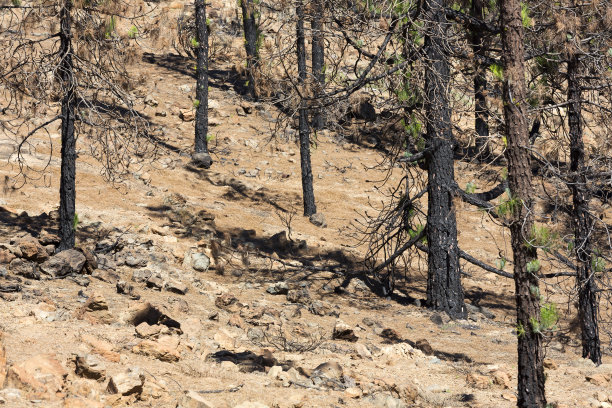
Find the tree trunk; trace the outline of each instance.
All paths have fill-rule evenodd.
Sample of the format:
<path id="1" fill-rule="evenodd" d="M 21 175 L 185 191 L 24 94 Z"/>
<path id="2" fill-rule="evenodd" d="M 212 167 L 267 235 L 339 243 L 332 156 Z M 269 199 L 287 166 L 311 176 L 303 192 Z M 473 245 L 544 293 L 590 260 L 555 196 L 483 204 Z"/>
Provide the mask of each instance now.
<path id="1" fill-rule="evenodd" d="M 310 130 L 308 120 L 308 108 L 305 101 L 301 99 L 299 110 L 299 131 L 300 147 L 301 169 L 304 210 L 304 215 L 309 216 L 316 213 L 315 196 L 314 198 L 312 168 L 310 154 L 310 137 L 309 139 Z M 298 75 L 300 84 L 304 84 L 307 75 L 306 60 L 306 53 L 304 27 L 304 11 L 303 2 L 299 0 L 296 7 L 297 17 L 297 51 Z"/>
<path id="2" fill-rule="evenodd" d="M 196 88 L 196 103 L 194 160 L 199 166 L 207 168 L 213 163 L 208 153 L 208 145 L 207 141 L 208 129 L 208 31 L 206 13 L 206 4 L 205 0 L 195 0 L 197 48 L 197 58 L 196 75 L 197 79 Z"/>
<path id="3" fill-rule="evenodd" d="M 322 20 L 324 12 L 324 0 L 315 0 L 311 26 L 312 32 L 312 70 L 315 81 L 315 96 L 322 93 L 325 83 L 324 52 L 324 37 Z M 316 108 L 313 113 L 312 126 L 315 130 L 323 129 L 325 125 L 324 115 L 321 108 Z"/>
<path id="4" fill-rule="evenodd" d="M 527 120 L 523 31 L 521 15 L 521 5 L 519 0 L 501 0 L 500 22 L 502 42 L 502 58 L 504 65 L 503 98 L 507 141 L 508 181 L 513 205 L 510 206 L 513 211 L 510 225 L 511 241 L 514 257 L 514 272 L 518 343 L 518 406 L 527 408 L 544 408 L 546 404 L 543 360 L 542 335 L 539 330 L 540 314 L 540 301 L 539 282 L 534 270 L 538 266 L 536 248 L 527 244 L 533 234 L 532 191 L 528 124 Z M 531 272 L 528 271 L 529 263 Z"/>
<path id="5" fill-rule="evenodd" d="M 259 63 L 258 46 L 258 33 L 256 21 L 254 4 L 253 0 L 240 0 L 240 2 L 242 13 L 245 42 L 245 49 L 247 57 L 247 90 L 248 94 L 253 100 L 257 100 L 257 93 L 253 73 Z"/>
<path id="6" fill-rule="evenodd" d="M 597 365 L 601 364 L 601 354 L 598 323 L 598 299 L 596 282 L 594 282 L 592 257 L 594 256 L 590 240 L 590 235 L 593 227 L 589 212 L 589 196 L 585 171 L 581 104 L 580 77 L 584 75 L 579 55 L 574 54 L 569 57 L 567 72 L 568 86 L 568 114 L 570 145 L 570 170 L 574 177 L 570 186 L 573 200 L 573 217 L 577 271 L 577 278 L 576 282 L 579 296 L 579 314 L 581 330 L 583 358 L 589 358 Z"/>
<path id="7" fill-rule="evenodd" d="M 489 131 L 488 120 L 489 114 L 487 106 L 486 95 L 487 82 L 486 75 L 486 69 L 480 61 L 476 58 L 474 60 L 475 73 L 473 81 L 474 83 L 475 109 L 475 123 L 476 139 L 475 143 L 476 153 L 476 157 L 480 160 L 485 161 L 489 159 L 490 151 L 487 143 L 489 136 Z M 486 51 L 484 41 L 485 39 L 482 32 L 474 27 L 470 27 L 470 35 L 473 51 L 475 55 L 484 56 Z M 484 11 L 483 0 L 472 0 L 471 9 L 471 15 L 479 19 L 484 19 Z"/>
<path id="8" fill-rule="evenodd" d="M 428 211 L 427 216 L 428 262 L 427 305 L 433 309 L 447 312 L 453 318 L 463 318 L 467 316 L 460 276 L 459 253 L 457 238 L 457 227 L 451 187 L 454 183 L 454 166 L 450 110 L 448 97 L 449 67 L 448 57 L 445 53 L 448 23 L 447 25 L 442 0 L 426 0 L 424 7 L 426 20 L 430 22 L 425 40 L 425 51 L 427 58 L 425 78 L 425 106 L 427 121 L 426 148 L 430 151 L 425 158 L 428 172 Z"/>
<path id="9" fill-rule="evenodd" d="M 72 55 L 71 13 L 72 9 L 72 1 L 64 0 L 60 12 L 60 46 L 59 55 L 60 59 L 59 74 L 62 89 L 64 92 L 61 104 L 62 117 L 61 122 L 61 165 L 60 188 L 60 211 L 59 229 L 61 241 L 58 248 L 60 251 L 73 248 L 75 244 L 75 212 L 76 190 L 75 186 L 76 170 L 75 109 L 75 94 L 74 69 Z"/>

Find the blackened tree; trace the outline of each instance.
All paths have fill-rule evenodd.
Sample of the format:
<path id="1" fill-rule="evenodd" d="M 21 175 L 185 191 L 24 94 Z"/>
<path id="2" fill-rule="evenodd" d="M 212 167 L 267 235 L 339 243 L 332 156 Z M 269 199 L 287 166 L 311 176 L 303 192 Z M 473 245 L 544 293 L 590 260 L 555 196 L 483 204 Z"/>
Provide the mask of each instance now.
<path id="1" fill-rule="evenodd" d="M 208 52 L 209 48 L 208 41 L 209 36 L 206 12 L 206 0 L 195 0 L 195 13 L 196 35 L 195 42 L 197 58 L 196 73 L 196 95 L 195 106 L 196 110 L 195 123 L 195 138 L 193 160 L 196 165 L 200 167 L 209 168 L 212 162 L 208 149 L 208 84 L 209 80 L 208 73 Z"/>
<path id="2" fill-rule="evenodd" d="M 510 222 L 511 242 L 514 258 L 514 273 L 518 344 L 518 407 L 545 408 L 546 404 L 542 335 L 540 328 L 540 297 L 538 272 L 540 264 L 537 258 L 536 247 L 531 243 L 534 230 L 532 173 L 529 146 L 529 129 L 527 119 L 525 74 L 524 29 L 521 17 L 521 3 L 517 0 L 502 0 L 500 4 L 500 21 L 502 45 L 504 114 L 507 143 L 508 180 L 510 195 L 509 207 L 512 213 L 512 218 Z"/>

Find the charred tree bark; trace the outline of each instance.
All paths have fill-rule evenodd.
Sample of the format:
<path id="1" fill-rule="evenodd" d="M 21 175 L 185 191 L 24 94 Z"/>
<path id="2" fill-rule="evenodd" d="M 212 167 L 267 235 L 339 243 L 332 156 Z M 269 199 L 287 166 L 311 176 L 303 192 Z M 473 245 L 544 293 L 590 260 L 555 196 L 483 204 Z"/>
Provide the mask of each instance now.
<path id="1" fill-rule="evenodd" d="M 309 110 L 305 100 L 301 100 L 299 110 L 299 132 L 300 148 L 301 170 L 304 211 L 304 215 L 309 216 L 316 213 L 316 207 L 313 186 L 313 179 L 310 152 L 310 130 L 308 114 Z M 299 0 L 296 7 L 297 19 L 296 27 L 297 41 L 297 58 L 299 83 L 304 85 L 307 75 L 305 38 L 304 25 L 304 9 L 303 2 Z"/>
<path id="2" fill-rule="evenodd" d="M 75 244 L 75 212 L 76 190 L 75 182 L 76 174 L 76 149 L 75 126 L 75 88 L 71 26 L 72 22 L 71 12 L 73 6 L 71 0 L 64 0 L 60 12 L 60 45 L 59 56 L 60 60 L 59 71 L 59 77 L 63 93 L 61 105 L 61 139 L 62 143 L 61 150 L 61 160 L 59 224 L 59 229 L 61 241 L 58 248 L 60 251 L 73 248 Z"/>
<path id="3" fill-rule="evenodd" d="M 576 282 L 579 296 L 579 317 L 581 326 L 582 352 L 583 358 L 590 358 L 597 366 L 601 364 L 601 353 L 598 323 L 598 304 L 597 287 L 594 276 L 592 259 L 593 255 L 590 237 L 593 225 L 589 213 L 589 195 L 587 187 L 582 121 L 580 82 L 579 78 L 584 75 L 579 56 L 575 53 L 569 57 L 567 72 L 568 88 L 568 116 L 570 143 L 570 170 L 574 177 L 570 186 L 573 200 L 573 222 L 574 226 L 577 276 Z"/>
<path id="4" fill-rule="evenodd" d="M 315 0 L 311 26 L 312 32 L 312 70 L 315 81 L 315 96 L 322 93 L 325 83 L 324 52 L 324 39 L 323 26 L 324 0 Z M 322 109 L 315 108 L 313 113 L 312 126 L 315 130 L 323 129 L 325 125 L 324 115 Z"/>
<path id="5" fill-rule="evenodd" d="M 487 142 L 489 137 L 489 129 L 488 122 L 489 114 L 487 106 L 486 93 L 487 86 L 486 69 L 480 61 L 479 56 L 485 57 L 485 33 L 478 27 L 470 26 L 470 37 L 472 44 L 472 48 L 475 55 L 474 62 L 475 73 L 473 81 L 474 85 L 475 107 L 475 124 L 476 138 L 475 142 L 476 156 L 479 160 L 485 161 L 489 159 L 490 153 Z M 483 19 L 484 15 L 484 7 L 483 0 L 472 0 L 471 9 L 471 15 L 479 19 Z"/>
<path id="6" fill-rule="evenodd" d="M 511 241 L 514 257 L 514 272 L 518 343 L 518 406 L 527 408 L 544 408 L 546 404 L 543 358 L 542 335 L 539 331 L 540 313 L 540 302 L 539 281 L 533 270 L 538 265 L 536 248 L 528 244 L 533 232 L 532 197 L 533 193 L 529 146 L 529 130 L 527 120 L 523 30 L 521 15 L 521 6 L 519 0 L 502 0 L 500 7 L 500 21 L 502 45 L 502 59 L 504 66 L 503 97 L 507 142 L 508 180 L 512 203 L 512 218 L 510 223 Z M 531 264 L 531 273 L 527 268 Z"/>
<path id="7" fill-rule="evenodd" d="M 429 23 L 428 33 L 425 39 L 425 52 L 427 60 L 425 79 L 425 107 L 427 118 L 426 153 L 426 163 L 428 174 L 428 209 L 427 218 L 428 260 L 427 305 L 433 309 L 447 312 L 453 318 L 466 318 L 467 312 L 464 303 L 464 296 L 460 276 L 459 253 L 457 238 L 457 228 L 452 190 L 454 183 L 454 171 L 453 142 L 451 126 L 451 118 L 448 94 L 448 85 L 450 72 L 448 58 L 445 52 L 448 25 L 445 14 L 442 0 L 426 0 L 423 10 Z"/>
<path id="8" fill-rule="evenodd" d="M 253 74 L 259 63 L 258 46 L 258 32 L 255 12 L 254 1 L 252 0 L 240 0 L 242 14 L 244 35 L 245 39 L 245 48 L 247 59 L 246 63 L 247 71 L 247 90 L 248 94 L 253 100 L 257 100 L 258 96 L 257 95 L 256 86 Z"/>
<path id="9" fill-rule="evenodd" d="M 195 129 L 195 153 L 193 156 L 194 162 L 200 167 L 209 168 L 212 163 L 208 150 L 208 144 L 207 140 L 208 130 L 208 47 L 208 31 L 206 13 L 206 4 L 205 0 L 195 0 L 196 24 L 197 57 L 196 76 L 196 106 Z"/>

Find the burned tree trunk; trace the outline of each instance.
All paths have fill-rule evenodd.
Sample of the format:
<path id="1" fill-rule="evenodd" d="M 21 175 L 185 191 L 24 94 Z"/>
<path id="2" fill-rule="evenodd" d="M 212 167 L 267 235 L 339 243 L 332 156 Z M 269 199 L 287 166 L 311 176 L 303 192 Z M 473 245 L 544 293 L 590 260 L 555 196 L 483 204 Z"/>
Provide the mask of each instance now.
<path id="1" fill-rule="evenodd" d="M 324 0 L 315 0 L 311 26 L 312 32 L 312 70 L 315 81 L 315 96 L 321 93 L 325 84 L 324 51 L 324 43 L 323 24 L 322 24 L 324 9 Z M 316 108 L 313 113 L 312 126 L 316 131 L 325 127 L 325 121 L 323 112 L 320 108 Z"/>
<path id="2" fill-rule="evenodd" d="M 454 185 L 454 166 L 450 109 L 448 94 L 449 76 L 450 72 L 448 58 L 445 52 L 448 25 L 446 19 L 442 0 L 426 0 L 424 7 L 426 20 L 430 22 L 425 40 L 425 52 L 427 60 L 425 79 L 425 106 L 427 121 L 426 150 L 426 163 L 428 174 L 428 211 L 427 216 L 428 262 L 427 305 L 434 309 L 447 312 L 452 318 L 465 318 L 467 314 L 465 306 L 460 276 L 459 253 L 457 238 L 457 227 L 451 186 Z"/>
<path id="3" fill-rule="evenodd" d="M 570 185 L 573 201 L 573 222 L 574 226 L 577 273 L 576 281 L 579 297 L 579 318 L 581 326 L 582 348 L 582 357 L 591 359 L 597 365 L 601 364 L 601 354 L 598 323 L 598 305 L 597 286 L 594 279 L 593 262 L 593 255 L 590 237 L 593 225 L 589 213 L 589 196 L 587 185 L 583 136 L 580 82 L 579 78 L 584 75 L 579 55 L 575 53 L 569 57 L 567 70 L 568 90 L 568 114 L 570 145 L 570 169 L 573 179 Z"/>
<path id="4" fill-rule="evenodd" d="M 195 105 L 196 109 L 195 126 L 195 145 L 193 159 L 195 164 L 200 167 L 208 168 L 212 165 L 212 160 L 209 154 L 207 138 L 208 134 L 208 31 L 206 13 L 206 4 L 205 0 L 195 0 L 196 22 L 197 61 L 196 72 L 196 98 Z"/>
<path id="5" fill-rule="evenodd" d="M 76 169 L 75 107 L 76 99 L 73 58 L 72 39 L 72 19 L 71 14 L 73 5 L 71 0 L 64 0 L 60 12 L 60 44 L 59 57 L 61 61 L 59 67 L 59 78 L 63 95 L 61 103 L 61 165 L 60 188 L 59 229 L 61 241 L 58 248 L 60 251 L 73 248 L 75 244 L 75 213 L 76 189 L 75 185 Z"/>
<path id="6" fill-rule="evenodd" d="M 507 143 L 506 157 L 508 162 L 508 180 L 511 197 L 512 218 L 510 222 L 511 241 L 514 257 L 514 272 L 518 343 L 518 407 L 544 408 L 546 404 L 543 358 L 542 335 L 539 330 L 540 314 L 540 301 L 539 282 L 536 274 L 539 264 L 535 247 L 528 242 L 533 235 L 534 221 L 532 211 L 532 191 L 529 143 L 529 132 L 527 119 L 524 56 L 523 27 L 521 17 L 521 5 L 519 0 L 501 0 L 500 22 L 502 43 L 502 58 L 504 66 L 503 96 Z"/>
<path id="7" fill-rule="evenodd" d="M 304 216 L 309 216 L 316 213 L 315 197 L 314 197 L 312 169 L 310 153 L 310 127 L 308 121 L 308 107 L 305 100 L 301 99 L 299 109 L 299 133 L 300 147 L 301 169 L 304 211 Z M 296 29 L 297 39 L 297 56 L 299 83 L 304 85 L 307 75 L 305 37 L 304 28 L 304 9 L 303 2 L 299 0 L 296 8 L 297 16 L 297 25 Z"/>
<path id="8" fill-rule="evenodd" d="M 247 73 L 247 90 L 248 94 L 253 100 L 257 100 L 257 95 L 254 77 L 253 73 L 259 63 L 258 46 L 258 32 L 254 4 L 254 0 L 240 0 L 240 4 L 242 13 L 244 36 L 245 38 L 245 48 L 247 59 L 246 63 Z"/>
<path id="9" fill-rule="evenodd" d="M 476 57 L 474 61 L 475 72 L 473 82 L 474 86 L 475 108 L 475 126 L 476 138 L 475 142 L 476 156 L 479 160 L 485 161 L 489 158 L 490 154 L 489 148 L 487 143 L 489 136 L 489 131 L 488 120 L 489 114 L 487 106 L 486 93 L 487 86 L 486 71 L 485 67 Z M 476 56 L 485 56 L 485 37 L 483 32 L 477 28 L 472 26 L 470 29 L 470 37 L 473 51 Z M 472 0 L 471 9 L 471 15 L 479 19 L 483 19 L 483 15 L 484 9 L 483 0 Z"/>

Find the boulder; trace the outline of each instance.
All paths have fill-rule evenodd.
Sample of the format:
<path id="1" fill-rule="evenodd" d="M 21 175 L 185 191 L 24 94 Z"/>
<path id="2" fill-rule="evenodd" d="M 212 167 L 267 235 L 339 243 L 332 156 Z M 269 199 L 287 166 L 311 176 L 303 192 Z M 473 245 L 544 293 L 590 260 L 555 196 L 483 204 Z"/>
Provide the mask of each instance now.
<path id="1" fill-rule="evenodd" d="M 327 224 L 324 215 L 321 213 L 314 213 L 316 214 L 312 214 L 309 218 L 310 223 L 318 227 L 325 228 L 326 228 Z"/>
<path id="2" fill-rule="evenodd" d="M 104 380 L 106 375 L 106 371 L 105 367 L 103 363 L 99 358 L 94 355 L 88 354 L 77 354 L 74 359 L 75 367 L 75 373 L 80 376 L 83 377 L 96 380 Z"/>
<path id="3" fill-rule="evenodd" d="M 28 393 L 29 397 L 35 399 L 56 400 L 61 398 L 68 372 L 52 354 L 41 354 L 33 357 L 25 361 L 13 365 L 9 368 L 7 378 L 7 385 L 12 388 L 16 388 L 24 391 Z"/>
<path id="4" fill-rule="evenodd" d="M 53 277 L 63 277 L 70 274 L 78 274 L 82 272 L 87 259 L 80 251 L 73 249 L 69 249 L 56 254 L 39 266 L 42 272 Z"/>
<path id="5" fill-rule="evenodd" d="M 27 238 L 22 240 L 17 244 L 22 254 L 22 257 L 28 260 L 39 262 L 43 262 L 49 257 L 47 252 L 43 246 L 39 242 L 39 241 L 33 238 Z"/>
<path id="6" fill-rule="evenodd" d="M 206 254 L 202 253 L 195 253 L 191 255 L 191 264 L 192 268 L 198 271 L 203 272 L 207 271 L 210 265 L 210 259 Z"/>
<path id="7" fill-rule="evenodd" d="M 20 258 L 15 258 L 9 263 L 9 268 L 13 273 L 24 277 L 30 279 L 40 279 L 40 273 L 38 269 L 38 265 L 34 262 L 25 260 Z"/>
<path id="8" fill-rule="evenodd" d="M 111 376 L 107 387 L 107 391 L 112 394 L 119 394 L 125 396 L 134 394 L 138 395 L 142 393 L 145 377 L 140 371 L 139 369 L 132 369 L 127 371 Z"/>
<path id="9" fill-rule="evenodd" d="M 172 362 L 178 361 L 180 358 L 180 354 L 178 350 L 179 341 L 177 337 L 171 336 L 162 336 L 157 341 L 149 340 L 144 340 L 132 348 L 134 353 L 146 355 L 157 359 L 161 361 Z"/>

